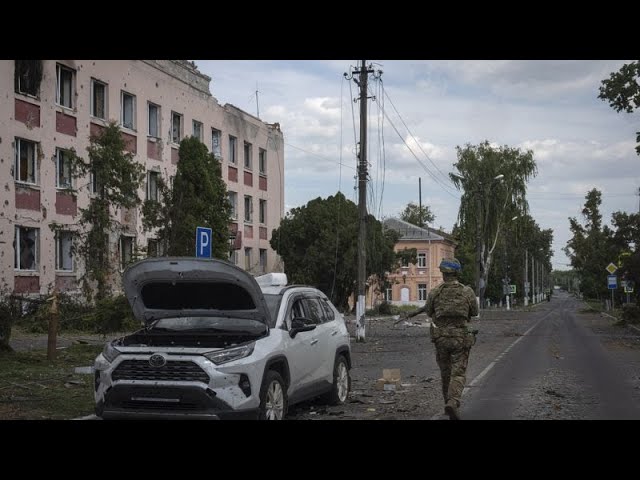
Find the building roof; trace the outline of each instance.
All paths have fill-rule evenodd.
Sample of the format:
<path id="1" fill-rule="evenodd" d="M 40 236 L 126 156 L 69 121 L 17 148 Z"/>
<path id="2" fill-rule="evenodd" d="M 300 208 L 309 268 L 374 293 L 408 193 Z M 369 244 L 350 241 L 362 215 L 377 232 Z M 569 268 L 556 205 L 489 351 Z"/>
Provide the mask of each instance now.
<path id="1" fill-rule="evenodd" d="M 397 218 L 388 218 L 383 221 L 383 224 L 388 228 L 395 230 L 401 234 L 400 240 L 420 240 L 443 241 L 453 241 L 448 235 L 446 236 L 440 234 L 434 229 L 428 227 L 422 228 Z"/>

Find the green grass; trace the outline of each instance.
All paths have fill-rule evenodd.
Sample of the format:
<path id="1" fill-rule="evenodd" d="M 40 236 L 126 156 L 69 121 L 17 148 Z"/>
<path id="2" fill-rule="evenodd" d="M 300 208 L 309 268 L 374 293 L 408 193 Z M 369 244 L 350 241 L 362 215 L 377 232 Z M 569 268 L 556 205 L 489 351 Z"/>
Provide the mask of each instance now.
<path id="1" fill-rule="evenodd" d="M 38 350 L 30 352 L 0 352 L 0 420 L 19 419 L 23 420 L 42 419 L 68 419 L 93 413 L 94 409 L 93 384 L 93 376 L 73 373 L 75 367 L 92 365 L 95 358 L 102 349 L 102 346 L 79 344 L 57 351 L 57 359 L 52 362 L 47 361 L 46 350 Z"/>

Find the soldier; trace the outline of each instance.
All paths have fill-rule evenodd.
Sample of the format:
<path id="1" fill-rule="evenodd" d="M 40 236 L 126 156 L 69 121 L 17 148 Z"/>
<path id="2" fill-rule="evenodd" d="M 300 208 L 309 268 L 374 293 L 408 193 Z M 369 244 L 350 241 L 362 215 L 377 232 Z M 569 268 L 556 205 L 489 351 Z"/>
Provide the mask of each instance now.
<path id="1" fill-rule="evenodd" d="M 471 321 L 471 317 L 478 316 L 478 305 L 473 289 L 458 282 L 458 276 L 461 270 L 461 265 L 457 259 L 443 259 L 440 265 L 440 270 L 443 274 L 444 282 L 431 291 L 424 306 L 406 315 L 410 318 L 425 311 L 431 319 L 431 338 L 435 345 L 436 351 L 436 359 L 441 372 L 442 388 L 445 405 L 445 413 L 453 420 L 460 420 L 458 411 L 466 379 L 466 371 L 470 350 L 475 342 L 475 331 L 466 328 Z"/>

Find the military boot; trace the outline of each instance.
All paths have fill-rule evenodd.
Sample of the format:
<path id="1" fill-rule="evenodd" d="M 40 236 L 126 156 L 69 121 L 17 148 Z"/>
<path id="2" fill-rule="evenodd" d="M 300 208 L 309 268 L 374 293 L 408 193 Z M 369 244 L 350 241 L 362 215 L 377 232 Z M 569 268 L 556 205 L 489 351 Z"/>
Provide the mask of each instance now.
<path id="1" fill-rule="evenodd" d="M 449 417 L 450 420 L 459 420 L 461 419 L 459 415 L 457 404 L 458 403 L 454 400 L 449 400 L 446 405 L 445 408 L 445 412 Z"/>

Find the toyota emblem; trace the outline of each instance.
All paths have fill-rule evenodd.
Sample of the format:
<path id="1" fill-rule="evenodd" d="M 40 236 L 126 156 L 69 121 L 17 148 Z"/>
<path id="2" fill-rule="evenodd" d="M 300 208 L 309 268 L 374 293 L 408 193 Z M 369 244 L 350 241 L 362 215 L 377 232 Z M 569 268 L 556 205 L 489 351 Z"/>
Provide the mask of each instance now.
<path id="1" fill-rule="evenodd" d="M 163 355 L 157 354 L 153 354 L 149 359 L 149 363 L 152 367 L 156 367 L 157 368 L 165 366 L 167 362 L 165 357 Z"/>

